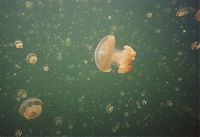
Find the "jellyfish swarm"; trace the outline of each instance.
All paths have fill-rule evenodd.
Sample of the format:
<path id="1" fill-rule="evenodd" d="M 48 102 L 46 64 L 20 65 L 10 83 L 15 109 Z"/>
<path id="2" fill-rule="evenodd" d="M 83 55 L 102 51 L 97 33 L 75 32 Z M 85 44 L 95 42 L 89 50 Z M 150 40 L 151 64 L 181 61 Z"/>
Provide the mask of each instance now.
<path id="1" fill-rule="evenodd" d="M 19 111 L 20 115 L 24 117 L 29 120 L 34 119 L 35 119 L 35 118 L 40 116 L 42 112 L 42 104 L 43 104 L 41 100 L 37 98 L 33 97 L 32 98 L 28 98 L 22 102 L 22 104 L 20 106 Z"/>
<path id="2" fill-rule="evenodd" d="M 101 71 L 105 72 L 109 72 L 112 70 L 111 65 L 113 64 L 117 64 L 118 66 L 118 73 L 125 73 L 130 72 L 133 68 L 132 63 L 135 59 L 136 57 L 136 53 L 130 46 L 126 45 L 124 46 L 124 50 L 115 49 L 115 36 L 113 35 L 108 35 L 101 39 L 101 40 L 98 45 L 95 51 L 95 61 L 97 66 Z"/>
<path id="3" fill-rule="evenodd" d="M 37 61 L 37 55 L 34 53 L 29 53 L 26 58 L 26 62 L 30 64 L 35 64 Z"/>

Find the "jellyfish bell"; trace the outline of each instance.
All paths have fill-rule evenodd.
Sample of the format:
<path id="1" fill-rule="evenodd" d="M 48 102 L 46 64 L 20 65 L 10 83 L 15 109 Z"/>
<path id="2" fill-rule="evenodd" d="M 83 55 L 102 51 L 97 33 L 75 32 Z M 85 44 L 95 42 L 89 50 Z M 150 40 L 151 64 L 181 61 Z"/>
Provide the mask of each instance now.
<path id="1" fill-rule="evenodd" d="M 37 55 L 34 53 L 29 53 L 26 58 L 26 62 L 30 64 L 35 64 L 37 61 Z"/>
<path id="2" fill-rule="evenodd" d="M 136 57 L 136 53 L 130 46 L 126 45 L 124 46 L 124 50 L 115 49 L 115 36 L 113 35 L 107 35 L 100 41 L 95 51 L 95 62 L 97 66 L 101 71 L 105 72 L 109 72 L 112 70 L 111 65 L 112 65 L 116 64 L 118 67 L 118 73 L 126 73 L 131 71 L 133 67 L 132 64 Z"/>
<path id="3" fill-rule="evenodd" d="M 19 111 L 20 115 L 23 117 L 24 117 L 29 120 L 34 119 L 40 116 L 42 112 L 42 107 L 43 103 L 40 99 L 33 97 L 29 98 L 28 98 L 24 100 L 20 106 Z"/>

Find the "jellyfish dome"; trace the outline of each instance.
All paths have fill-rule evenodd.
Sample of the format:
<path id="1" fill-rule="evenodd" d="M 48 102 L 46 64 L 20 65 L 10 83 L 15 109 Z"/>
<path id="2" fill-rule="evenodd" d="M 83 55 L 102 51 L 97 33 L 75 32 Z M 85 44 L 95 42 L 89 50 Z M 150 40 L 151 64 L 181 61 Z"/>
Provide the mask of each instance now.
<path id="1" fill-rule="evenodd" d="M 136 57 L 136 53 L 130 46 L 126 45 L 124 46 L 124 50 L 115 49 L 115 36 L 113 35 L 108 35 L 103 38 L 102 38 L 97 47 L 95 51 L 95 61 L 96 65 L 101 71 L 105 72 L 109 72 L 112 70 L 111 65 L 116 64 L 118 65 L 118 73 L 125 73 L 130 72 L 133 68 L 132 63 L 135 59 Z"/>
<path id="2" fill-rule="evenodd" d="M 26 98 L 28 99 L 24 100 L 20 106 L 19 111 L 20 115 L 24 117 L 29 120 L 34 119 L 40 116 L 42 112 L 42 106 L 43 102 L 40 99 L 33 97 L 29 98 Z"/>

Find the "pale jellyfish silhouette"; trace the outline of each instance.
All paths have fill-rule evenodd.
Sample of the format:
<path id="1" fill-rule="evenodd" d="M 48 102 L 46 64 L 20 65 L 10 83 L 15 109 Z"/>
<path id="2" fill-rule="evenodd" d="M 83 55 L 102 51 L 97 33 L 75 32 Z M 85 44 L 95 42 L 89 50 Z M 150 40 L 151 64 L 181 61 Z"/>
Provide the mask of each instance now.
<path id="1" fill-rule="evenodd" d="M 112 70 L 111 65 L 116 64 L 118 67 L 118 73 L 125 73 L 130 72 L 133 68 L 132 63 L 135 59 L 136 57 L 136 53 L 130 46 L 126 45 L 125 45 L 123 50 L 115 49 L 115 36 L 113 35 L 107 35 L 100 41 L 95 51 L 95 61 L 97 66 L 101 71 L 105 72 L 109 72 Z"/>
<path id="2" fill-rule="evenodd" d="M 177 17 L 181 17 L 189 15 L 189 8 L 185 7 L 183 8 L 182 8 L 178 10 L 177 9 L 176 15 Z"/>

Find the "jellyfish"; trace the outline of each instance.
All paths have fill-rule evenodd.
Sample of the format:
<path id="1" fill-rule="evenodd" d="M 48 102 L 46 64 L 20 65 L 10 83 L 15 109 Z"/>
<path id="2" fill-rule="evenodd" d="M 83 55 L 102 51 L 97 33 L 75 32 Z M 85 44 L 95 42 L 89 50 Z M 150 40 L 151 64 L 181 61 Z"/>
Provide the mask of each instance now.
<path id="1" fill-rule="evenodd" d="M 43 69 L 45 72 L 49 71 L 49 67 L 46 63 L 43 67 Z"/>
<path id="2" fill-rule="evenodd" d="M 191 49 L 193 50 L 197 50 L 200 49 L 200 42 L 196 41 L 194 41 L 191 45 Z"/>
<path id="3" fill-rule="evenodd" d="M 34 119 L 40 116 L 42 112 L 42 106 L 43 102 L 40 99 L 33 97 L 29 98 L 28 98 L 22 102 L 21 106 L 20 104 L 19 112 L 22 117 L 24 117 L 29 120 Z"/>
<path id="4" fill-rule="evenodd" d="M 55 123 L 57 126 L 61 126 L 63 123 L 63 118 L 59 116 L 55 118 Z"/>
<path id="5" fill-rule="evenodd" d="M 25 89 L 18 89 L 17 94 L 16 100 L 17 99 L 18 100 L 27 98 L 28 94 L 27 95 L 27 90 Z"/>
<path id="6" fill-rule="evenodd" d="M 187 16 L 189 13 L 189 8 L 185 7 L 180 9 L 176 12 L 176 16 L 179 17 Z"/>
<path id="7" fill-rule="evenodd" d="M 111 113 L 113 111 L 114 107 L 113 108 L 112 104 L 109 103 L 106 107 L 106 109 L 107 113 Z"/>
<path id="8" fill-rule="evenodd" d="M 132 63 L 135 59 L 136 57 L 136 53 L 130 46 L 126 45 L 124 46 L 124 50 L 115 49 L 115 36 L 113 35 L 107 35 L 100 41 L 95 51 L 95 61 L 98 68 L 103 72 L 109 72 L 112 70 L 111 65 L 116 64 L 118 67 L 118 73 L 125 73 L 130 72 L 133 68 Z"/>
<path id="9" fill-rule="evenodd" d="M 15 47 L 19 49 L 23 48 L 23 45 L 22 41 L 18 40 L 16 40 L 15 43 Z"/>
<path id="10" fill-rule="evenodd" d="M 195 19 L 200 22 L 200 8 L 195 14 Z"/>
<path id="11" fill-rule="evenodd" d="M 22 133 L 22 130 L 18 129 L 15 131 L 15 137 L 21 137 Z"/>
<path id="12" fill-rule="evenodd" d="M 146 16 L 147 18 L 151 18 L 153 14 L 151 12 L 147 12 Z"/>
<path id="13" fill-rule="evenodd" d="M 26 58 L 26 62 L 30 64 L 35 64 L 37 61 L 37 55 L 34 53 L 29 53 Z"/>

